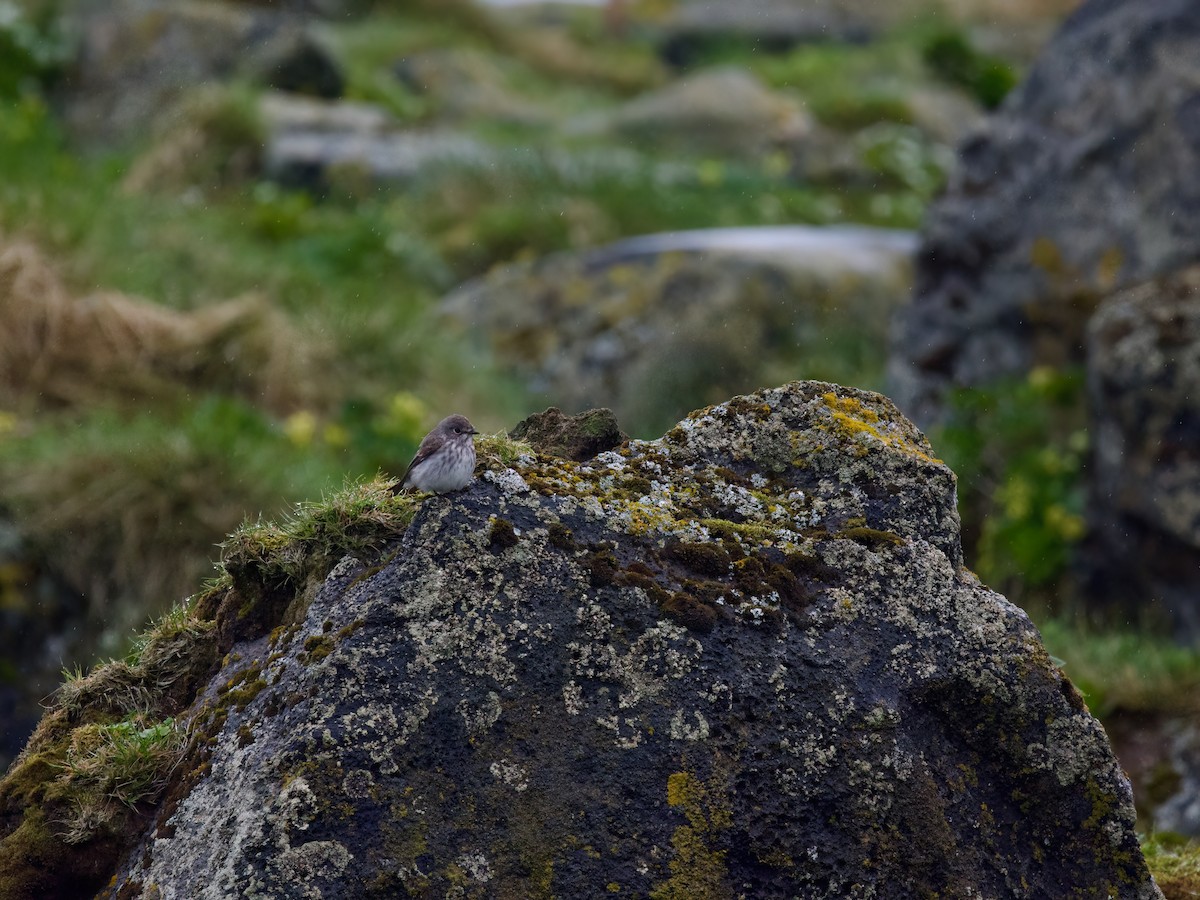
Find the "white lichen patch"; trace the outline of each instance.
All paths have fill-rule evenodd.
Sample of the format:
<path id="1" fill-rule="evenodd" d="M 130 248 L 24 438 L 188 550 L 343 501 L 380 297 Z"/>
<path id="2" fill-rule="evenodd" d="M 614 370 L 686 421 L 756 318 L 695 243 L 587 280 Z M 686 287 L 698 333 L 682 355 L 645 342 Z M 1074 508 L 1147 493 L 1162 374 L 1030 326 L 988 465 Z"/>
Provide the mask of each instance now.
<path id="1" fill-rule="evenodd" d="M 482 476 L 484 480 L 496 485 L 504 495 L 513 495 L 527 493 L 531 490 L 528 484 L 520 473 L 510 467 L 499 471 L 492 470 L 485 471 Z"/>
<path id="2" fill-rule="evenodd" d="M 472 880 L 478 883 L 487 883 L 493 878 L 489 862 L 482 852 L 475 851 L 459 856 L 456 861 L 459 868 Z"/>
<path id="3" fill-rule="evenodd" d="M 471 704 L 465 699 L 459 702 L 457 710 L 464 720 L 469 735 L 473 738 L 478 738 L 487 732 L 500 720 L 502 713 L 502 707 L 499 696 L 493 691 L 488 691 L 483 702 L 476 706 Z"/>
<path id="4" fill-rule="evenodd" d="M 701 712 L 696 710 L 687 715 L 683 710 L 677 710 L 672 717 L 669 727 L 670 736 L 673 740 L 696 741 L 708 740 L 710 731 L 708 722 Z"/>
<path id="5" fill-rule="evenodd" d="M 518 793 L 525 792 L 529 788 L 528 774 L 525 768 L 506 760 L 501 760 L 491 763 L 489 769 L 492 775 L 501 782 L 511 787 Z"/>
<path id="6" fill-rule="evenodd" d="M 374 775 L 368 770 L 360 768 L 348 770 L 342 782 L 342 788 L 346 795 L 355 799 L 365 799 L 370 797 L 375 787 Z"/>

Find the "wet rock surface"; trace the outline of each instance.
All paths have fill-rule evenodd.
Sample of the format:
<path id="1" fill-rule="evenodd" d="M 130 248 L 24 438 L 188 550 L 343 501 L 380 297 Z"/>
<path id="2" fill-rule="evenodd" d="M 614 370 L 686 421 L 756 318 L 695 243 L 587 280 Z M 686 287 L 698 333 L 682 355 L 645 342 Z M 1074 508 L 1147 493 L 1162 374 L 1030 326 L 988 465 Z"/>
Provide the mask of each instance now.
<path id="1" fill-rule="evenodd" d="M 1196 92 L 1197 65 L 1191 49 L 1200 35 L 1200 7 L 1188 0 L 1167 0 L 1150 4 L 1093 0 L 1075 12 L 1041 54 L 1030 74 L 978 134 L 961 144 L 959 165 L 944 196 L 933 205 L 925 223 L 917 267 L 914 302 L 895 333 L 891 371 L 894 395 L 902 408 L 924 424 L 937 418 L 943 392 L 952 385 L 975 385 L 1039 365 L 1082 361 L 1085 324 L 1100 300 L 1114 289 L 1170 272 L 1200 257 L 1200 97 Z"/>
<path id="2" fill-rule="evenodd" d="M 745 396 L 699 411 L 654 442 L 635 441 L 583 464 L 545 455 L 490 463 L 463 493 L 425 500 L 400 540 L 375 553 L 344 555 L 323 580 L 290 583 L 251 554 L 231 570 L 232 586 L 201 601 L 194 614 L 216 619 L 200 631 L 225 657 L 186 713 L 196 738 L 138 844 L 126 853 L 104 896 L 217 897 L 239 892 L 284 896 L 592 896 L 598 884 L 616 895 L 672 897 L 1157 896 L 1134 836 L 1130 789 L 1096 720 L 1045 651 L 1027 616 L 962 568 L 954 477 L 918 431 L 879 395 L 808 381 Z M 0 841 L 14 841 L 12 778 L 0 785 Z"/>

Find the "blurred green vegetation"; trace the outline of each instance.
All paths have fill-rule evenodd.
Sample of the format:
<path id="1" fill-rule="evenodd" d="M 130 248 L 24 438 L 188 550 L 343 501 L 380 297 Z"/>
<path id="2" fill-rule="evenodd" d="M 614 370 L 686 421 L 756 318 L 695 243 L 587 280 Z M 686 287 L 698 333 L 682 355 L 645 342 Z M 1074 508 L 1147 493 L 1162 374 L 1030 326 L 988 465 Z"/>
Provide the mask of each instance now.
<path id="1" fill-rule="evenodd" d="M 928 66 L 944 80 L 970 91 L 986 109 L 995 109 L 1016 85 L 1018 78 L 1014 67 L 1003 59 L 980 52 L 964 32 L 958 29 L 946 29 L 929 36 L 923 47 L 923 57 Z"/>
<path id="2" fill-rule="evenodd" d="M 959 389 L 950 397 L 948 422 L 933 433 L 935 446 L 959 476 L 964 548 L 983 581 L 1028 608 L 1049 612 L 1065 612 L 1058 600 L 1072 549 L 1085 536 L 1083 470 L 1088 444 L 1082 371 L 1038 367 L 1025 378 L 1001 381 L 986 388 Z"/>
<path id="3" fill-rule="evenodd" d="M 1142 849 L 1149 867 L 1166 900 L 1189 900 L 1200 896 L 1200 842 L 1168 834 L 1153 834 L 1142 838 Z"/>

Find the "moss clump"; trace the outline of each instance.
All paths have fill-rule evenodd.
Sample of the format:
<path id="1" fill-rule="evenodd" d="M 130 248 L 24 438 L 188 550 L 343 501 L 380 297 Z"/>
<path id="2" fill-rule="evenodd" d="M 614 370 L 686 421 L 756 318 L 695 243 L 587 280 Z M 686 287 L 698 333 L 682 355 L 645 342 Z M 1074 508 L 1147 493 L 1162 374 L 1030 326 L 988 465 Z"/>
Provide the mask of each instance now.
<path id="1" fill-rule="evenodd" d="M 489 532 L 488 547 L 494 552 L 501 552 L 519 544 L 519 539 L 511 522 L 498 518 L 493 518 Z"/>
<path id="2" fill-rule="evenodd" d="M 612 584 L 616 579 L 620 567 L 615 554 L 608 550 L 598 550 L 589 555 L 586 562 L 588 568 L 590 584 L 594 587 L 604 587 Z"/>
<path id="3" fill-rule="evenodd" d="M 664 549 L 664 557 L 682 565 L 697 574 L 717 577 L 729 574 L 731 562 L 730 554 L 719 545 L 713 544 L 687 542 L 675 540 L 668 542 Z"/>
<path id="4" fill-rule="evenodd" d="M 575 541 L 571 530 L 561 523 L 555 522 L 550 525 L 548 529 L 548 543 L 558 549 L 568 552 L 572 552 L 578 549 L 578 545 Z"/>
<path id="5" fill-rule="evenodd" d="M 872 549 L 879 549 L 889 545 L 894 546 L 902 546 L 905 542 L 903 537 L 895 533 L 862 526 L 856 526 L 836 532 L 833 537 L 849 539 Z"/>
<path id="6" fill-rule="evenodd" d="M 519 461 L 521 457 L 533 457 L 535 453 L 533 446 L 526 441 L 514 438 L 501 432 L 493 435 L 482 435 L 476 439 L 477 470 L 502 470 L 511 467 Z"/>
<path id="7" fill-rule="evenodd" d="M 670 595 L 661 605 L 662 611 L 677 623 L 691 630 L 702 633 L 710 633 L 718 620 L 718 613 L 711 605 L 686 592 L 677 592 Z"/>
<path id="8" fill-rule="evenodd" d="M 329 635 L 313 635 L 305 638 L 304 647 L 305 651 L 308 655 L 308 662 L 318 662 L 334 651 L 334 642 Z"/>

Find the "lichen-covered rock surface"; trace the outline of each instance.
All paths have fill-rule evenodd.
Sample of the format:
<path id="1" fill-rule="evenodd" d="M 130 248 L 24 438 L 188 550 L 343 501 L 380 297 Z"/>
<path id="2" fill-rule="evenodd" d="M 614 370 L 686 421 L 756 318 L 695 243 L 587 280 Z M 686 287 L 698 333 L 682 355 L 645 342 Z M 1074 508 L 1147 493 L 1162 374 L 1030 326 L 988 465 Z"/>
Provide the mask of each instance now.
<path id="1" fill-rule="evenodd" d="M 543 456 L 481 452 L 482 472 L 463 493 L 425 499 L 400 535 L 373 551 L 347 553 L 307 590 L 267 571 L 266 558 L 291 560 L 303 547 L 241 554 L 226 587 L 192 604 L 225 658 L 186 712 L 192 740 L 159 806 L 144 815 L 141 836 L 121 853 L 107 897 L 641 897 L 660 898 L 1159 897 L 1136 842 L 1131 794 L 1099 724 L 1049 657 L 1025 615 L 962 568 L 953 474 L 887 399 L 822 383 L 794 383 L 695 412 L 658 441 L 629 443 L 583 462 Z"/>

